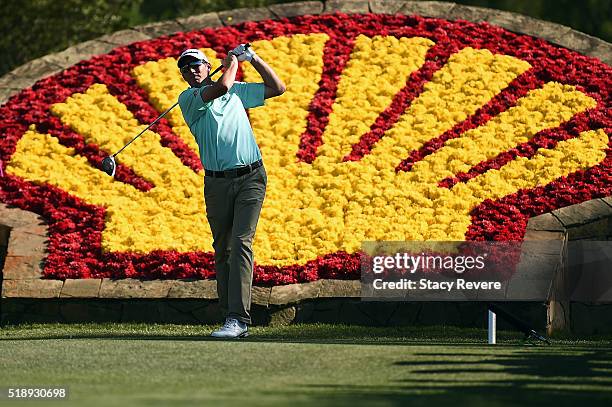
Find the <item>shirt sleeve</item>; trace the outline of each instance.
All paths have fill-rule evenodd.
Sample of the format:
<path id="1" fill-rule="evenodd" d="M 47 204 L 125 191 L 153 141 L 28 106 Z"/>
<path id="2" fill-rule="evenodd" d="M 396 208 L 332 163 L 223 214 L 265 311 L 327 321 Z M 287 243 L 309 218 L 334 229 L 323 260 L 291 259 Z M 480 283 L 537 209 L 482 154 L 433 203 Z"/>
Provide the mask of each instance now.
<path id="1" fill-rule="evenodd" d="M 202 99 L 200 94 L 201 88 L 189 88 L 181 93 L 179 96 L 179 105 L 186 123 L 190 126 L 198 119 L 199 119 L 210 105 L 211 101 L 205 103 Z"/>
<path id="2" fill-rule="evenodd" d="M 231 89 L 229 93 L 234 93 L 238 95 L 242 102 L 245 109 L 253 108 L 264 105 L 264 97 L 265 87 L 264 83 L 255 83 L 235 82 Z"/>

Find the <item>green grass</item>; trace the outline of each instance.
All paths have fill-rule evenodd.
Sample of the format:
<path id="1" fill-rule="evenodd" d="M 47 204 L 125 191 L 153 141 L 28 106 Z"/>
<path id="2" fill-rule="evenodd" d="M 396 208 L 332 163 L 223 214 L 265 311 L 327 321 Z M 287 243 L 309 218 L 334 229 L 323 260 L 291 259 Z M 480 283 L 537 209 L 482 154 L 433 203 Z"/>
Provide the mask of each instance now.
<path id="1" fill-rule="evenodd" d="M 572 405 L 612 405 L 612 340 L 608 337 L 578 339 L 569 337 L 556 339 L 551 346 L 523 344 L 519 334 L 502 332 L 498 336 L 500 345 L 486 346 L 486 332 L 478 329 L 393 327 L 384 328 L 332 325 L 295 325 L 284 327 L 254 327 L 250 338 L 237 341 L 211 340 L 208 336 L 213 326 L 197 326 L 128 324 L 79 325 L 53 325 L 4 326 L 0 331 L 0 386 L 69 386 L 69 401 L 51 404 L 89 407 L 101 405 L 172 406 L 210 405 L 261 406 L 384 406 L 425 405 L 429 406 Z M 15 402 L 19 406 L 46 404 L 39 402 Z M 12 404 L 0 400 L 0 406 Z"/>

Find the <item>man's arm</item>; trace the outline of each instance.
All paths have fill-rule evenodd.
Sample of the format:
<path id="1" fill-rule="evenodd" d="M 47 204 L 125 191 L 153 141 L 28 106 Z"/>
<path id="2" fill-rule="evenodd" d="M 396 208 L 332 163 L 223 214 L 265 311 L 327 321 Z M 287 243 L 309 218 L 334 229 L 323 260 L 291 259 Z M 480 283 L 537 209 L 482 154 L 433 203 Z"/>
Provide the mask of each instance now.
<path id="1" fill-rule="evenodd" d="M 238 59 L 232 54 L 228 54 L 228 56 L 221 62 L 225 69 L 221 77 L 215 82 L 213 82 L 213 86 L 206 86 L 200 94 L 202 99 L 205 103 L 221 96 L 227 93 L 234 83 L 238 67 Z"/>
<path id="2" fill-rule="evenodd" d="M 286 87 L 282 80 L 278 76 L 271 67 L 256 54 L 252 57 L 251 63 L 256 70 L 262 78 L 265 86 L 264 99 L 266 99 L 282 95 L 286 91 Z"/>

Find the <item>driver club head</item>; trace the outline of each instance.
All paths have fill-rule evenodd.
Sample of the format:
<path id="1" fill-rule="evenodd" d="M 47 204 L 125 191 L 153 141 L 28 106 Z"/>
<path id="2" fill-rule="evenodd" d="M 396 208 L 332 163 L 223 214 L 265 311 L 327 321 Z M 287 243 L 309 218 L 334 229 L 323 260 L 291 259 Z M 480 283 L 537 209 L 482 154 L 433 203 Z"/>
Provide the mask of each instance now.
<path id="1" fill-rule="evenodd" d="M 102 164 L 101 166 L 103 171 L 109 175 L 109 176 L 114 177 L 115 172 L 116 168 L 116 164 L 114 158 L 115 157 L 109 156 L 102 160 Z"/>

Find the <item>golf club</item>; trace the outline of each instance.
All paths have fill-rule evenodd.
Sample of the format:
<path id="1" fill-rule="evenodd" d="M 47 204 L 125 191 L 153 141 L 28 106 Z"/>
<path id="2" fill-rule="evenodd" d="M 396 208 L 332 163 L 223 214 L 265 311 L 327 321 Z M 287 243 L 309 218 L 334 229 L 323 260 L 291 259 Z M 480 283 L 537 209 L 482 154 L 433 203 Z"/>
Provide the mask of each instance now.
<path id="1" fill-rule="evenodd" d="M 137 135 L 118 151 L 114 154 L 103 159 L 101 165 L 102 170 L 110 176 L 113 177 L 116 170 L 116 166 L 115 157 L 146 131 L 149 129 L 168 113 L 175 107 L 180 103 L 178 101 L 175 103 L 161 114 L 151 123 Z M 210 78 L 220 70 L 223 66 L 222 64 L 213 71 L 213 72 L 208 74 L 206 79 Z M 245 50 L 252 46 L 248 42 L 245 46 Z"/>

